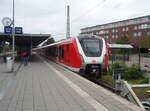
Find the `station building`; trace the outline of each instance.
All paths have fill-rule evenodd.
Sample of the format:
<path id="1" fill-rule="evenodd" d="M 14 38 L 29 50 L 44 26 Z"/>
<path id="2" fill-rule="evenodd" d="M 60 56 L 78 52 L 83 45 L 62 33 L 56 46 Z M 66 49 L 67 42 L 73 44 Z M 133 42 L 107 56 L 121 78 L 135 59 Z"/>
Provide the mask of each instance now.
<path id="1" fill-rule="evenodd" d="M 104 37 L 108 43 L 117 43 L 121 38 L 126 37 L 131 45 L 132 45 L 138 48 L 140 47 L 143 48 L 150 48 L 150 15 L 146 16 L 145 16 L 129 19 L 115 22 L 99 25 L 83 28 L 81 30 L 81 35 L 89 34 L 94 35 L 98 35 Z"/>
<path id="2" fill-rule="evenodd" d="M 17 51 L 18 52 L 19 52 L 24 49 L 25 49 L 31 52 L 32 50 L 32 48 L 34 48 L 42 42 L 46 40 L 51 37 L 51 34 L 15 34 L 15 47 Z M 2 52 L 4 49 L 4 44 L 5 46 L 6 42 L 9 43 L 10 47 L 7 49 L 5 49 L 5 52 L 7 52 L 11 51 L 12 41 L 12 35 L 10 34 L 5 34 L 0 32 L 0 56 Z"/>

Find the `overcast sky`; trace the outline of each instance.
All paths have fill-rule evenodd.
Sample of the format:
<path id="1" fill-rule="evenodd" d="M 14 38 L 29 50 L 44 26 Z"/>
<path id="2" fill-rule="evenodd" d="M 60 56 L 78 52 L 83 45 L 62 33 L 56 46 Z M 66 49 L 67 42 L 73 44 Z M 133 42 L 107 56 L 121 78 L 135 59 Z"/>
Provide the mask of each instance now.
<path id="1" fill-rule="evenodd" d="M 90 26 L 107 23 L 126 19 L 133 18 L 141 16 L 150 15 L 150 0 L 15 0 L 15 10 L 16 26 L 20 26 L 24 28 L 23 29 L 24 33 L 43 33 L 52 34 L 56 40 L 60 39 L 65 38 L 66 22 L 66 7 L 69 3 L 70 6 L 71 18 L 71 35 L 74 36 L 78 35 L 80 33 L 80 29 L 85 27 Z M 3 17 L 8 17 L 12 18 L 12 1 L 14 0 L 0 0 L 0 19 L 1 21 Z M 0 23 L 0 32 L 3 32 L 3 26 L 1 22 Z"/>

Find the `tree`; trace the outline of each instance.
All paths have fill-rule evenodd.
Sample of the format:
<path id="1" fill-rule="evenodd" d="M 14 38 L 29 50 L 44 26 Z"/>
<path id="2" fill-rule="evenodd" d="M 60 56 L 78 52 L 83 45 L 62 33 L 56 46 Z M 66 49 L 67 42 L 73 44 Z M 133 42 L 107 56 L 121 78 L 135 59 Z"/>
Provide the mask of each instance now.
<path id="1" fill-rule="evenodd" d="M 129 44 L 129 40 L 127 36 L 128 35 L 122 35 L 119 39 L 118 37 L 117 44 Z"/>
<path id="2" fill-rule="evenodd" d="M 144 38 L 143 36 L 142 43 L 142 47 L 145 48 L 150 48 L 150 36 L 145 36 Z"/>
<path id="3" fill-rule="evenodd" d="M 123 35 L 119 38 L 118 39 L 116 43 L 119 44 L 129 44 L 129 40 L 126 34 Z M 124 54 L 124 58 L 125 56 L 125 54 L 129 52 L 128 51 L 124 49 L 125 50 L 120 49 L 119 48 L 118 53 L 123 54 Z"/>
<path id="4" fill-rule="evenodd" d="M 46 43 L 46 44 L 50 44 L 55 42 L 54 38 L 49 38 Z"/>

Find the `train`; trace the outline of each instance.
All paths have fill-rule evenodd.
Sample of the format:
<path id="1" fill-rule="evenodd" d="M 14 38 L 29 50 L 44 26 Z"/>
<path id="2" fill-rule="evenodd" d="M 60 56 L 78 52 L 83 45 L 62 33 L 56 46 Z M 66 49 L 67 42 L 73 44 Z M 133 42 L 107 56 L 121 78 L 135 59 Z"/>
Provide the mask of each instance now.
<path id="1" fill-rule="evenodd" d="M 79 72 L 80 73 L 85 74 L 88 76 L 97 78 L 101 77 L 101 76 L 104 71 L 108 71 L 108 50 L 106 42 L 103 37 L 97 36 L 91 36 L 85 35 L 87 36 L 80 36 L 74 37 L 67 39 L 62 40 L 54 43 L 36 48 L 33 50 L 48 58 L 49 59 L 54 61 L 75 72 Z"/>

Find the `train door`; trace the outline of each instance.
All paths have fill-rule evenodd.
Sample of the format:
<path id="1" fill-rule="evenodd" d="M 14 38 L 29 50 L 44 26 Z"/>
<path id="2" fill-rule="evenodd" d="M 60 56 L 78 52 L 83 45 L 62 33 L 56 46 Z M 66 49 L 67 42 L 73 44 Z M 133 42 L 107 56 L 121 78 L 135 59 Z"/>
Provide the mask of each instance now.
<path id="1" fill-rule="evenodd" d="M 59 46 L 56 46 L 56 61 L 59 61 Z"/>
<path id="2" fill-rule="evenodd" d="M 62 45 L 60 46 L 59 47 L 59 61 L 63 63 L 64 61 L 64 46 Z"/>

